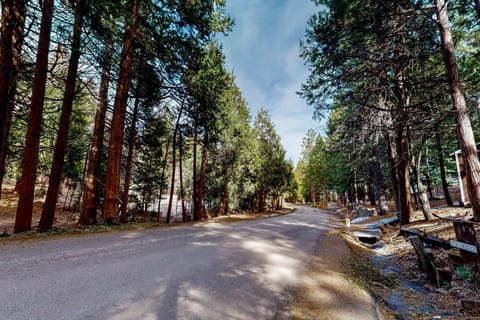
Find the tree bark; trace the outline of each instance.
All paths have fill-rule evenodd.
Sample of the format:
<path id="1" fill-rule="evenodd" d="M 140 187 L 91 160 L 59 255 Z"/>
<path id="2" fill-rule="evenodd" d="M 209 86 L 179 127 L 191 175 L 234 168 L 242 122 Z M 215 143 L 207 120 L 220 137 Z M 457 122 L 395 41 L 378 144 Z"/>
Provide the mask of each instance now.
<path id="1" fill-rule="evenodd" d="M 412 163 L 411 167 L 414 174 L 415 180 L 417 185 L 419 201 L 422 209 L 422 212 L 426 221 L 432 220 L 434 218 L 432 214 L 430 203 L 428 199 L 427 190 L 422 181 L 421 180 L 420 170 L 419 170 L 421 162 L 421 158 L 422 156 L 420 151 L 417 161 L 413 155 L 412 155 L 411 159 Z"/>
<path id="2" fill-rule="evenodd" d="M 127 158 L 126 170 L 125 174 L 124 191 L 123 196 L 120 213 L 120 223 L 126 223 L 127 219 L 127 214 L 129 197 L 129 193 L 133 160 L 133 154 L 135 146 L 137 133 L 136 126 L 138 111 L 140 101 L 139 96 L 139 84 L 137 84 L 137 91 L 132 118 L 129 140 L 129 146 Z"/>
<path id="3" fill-rule="evenodd" d="M 203 197 L 205 181 L 206 164 L 207 158 L 207 150 L 206 146 L 203 146 L 202 151 L 202 157 L 201 168 L 198 187 L 198 194 L 196 210 L 197 212 L 197 217 L 203 218 Z"/>
<path id="4" fill-rule="evenodd" d="M 171 178 L 170 195 L 165 223 L 167 224 L 170 223 L 172 205 L 173 201 L 175 183 L 176 163 L 176 138 L 179 127 L 179 123 L 181 118 L 181 116 L 183 109 L 181 108 L 178 115 L 174 130 L 173 136 L 172 151 L 173 149 L 172 162 L 172 174 Z"/>
<path id="5" fill-rule="evenodd" d="M 183 173 L 183 149 L 182 144 L 180 144 L 179 149 L 179 177 L 181 202 L 182 210 L 182 220 L 183 222 L 187 222 L 187 214 L 185 204 L 185 194 L 184 190 Z M 181 137 L 179 140 L 182 141 Z"/>
<path id="6" fill-rule="evenodd" d="M 375 184 L 375 192 L 374 197 L 378 205 L 378 214 L 381 215 L 385 215 L 388 211 L 388 206 L 385 195 L 384 179 L 383 176 L 380 162 L 377 160 L 375 160 L 372 165 L 373 167 L 373 172 Z"/>
<path id="7" fill-rule="evenodd" d="M 175 184 L 176 164 L 176 147 L 175 138 L 174 136 L 174 141 L 172 147 L 173 154 L 172 157 L 172 171 L 170 184 L 170 188 L 169 199 L 166 217 L 165 222 L 167 224 L 169 224 L 171 219 L 171 215 L 173 200 Z"/>
<path id="8" fill-rule="evenodd" d="M 452 102 L 455 109 L 455 116 L 457 124 L 457 131 L 458 139 L 462 152 L 468 189 L 468 193 L 472 206 L 474 219 L 480 222 L 480 162 L 478 158 L 477 148 L 472 128 L 468 114 L 466 101 L 462 86 L 455 56 L 455 48 L 447 12 L 447 8 L 444 0 L 436 0 L 435 2 L 438 24 L 440 30 L 440 34 L 448 81 L 450 86 Z"/>
<path id="9" fill-rule="evenodd" d="M 162 166 L 162 172 L 160 182 L 159 199 L 157 215 L 157 222 L 161 221 L 160 220 L 161 212 L 161 202 L 163 191 L 163 182 L 165 178 L 165 173 L 167 164 L 168 152 L 170 145 L 170 139 L 167 139 L 167 145 L 166 145 L 164 158 Z"/>
<path id="10" fill-rule="evenodd" d="M 397 167 L 398 187 L 400 203 L 400 225 L 409 224 L 412 210 L 411 196 L 410 191 L 409 157 L 408 128 L 407 124 L 408 116 L 408 102 L 407 93 L 405 85 L 404 62 L 405 49 L 404 48 L 404 34 L 399 31 L 398 37 L 395 41 L 394 57 L 395 61 L 394 70 L 395 84 L 397 103 L 397 111 L 398 115 L 396 119 L 396 143 L 397 153 L 399 157 Z M 401 20 L 403 13 L 404 0 L 398 0 L 395 4 L 396 27 L 402 30 L 403 24 Z"/>
<path id="11" fill-rule="evenodd" d="M 8 138 L 11 126 L 12 115 L 14 106 L 18 77 L 21 67 L 21 52 L 24 39 L 23 33 L 27 9 L 27 1 L 23 0 L 1 0 L 2 10 L 2 14 L 0 32 L 1 41 L 0 50 L 0 198 L 2 193 L 3 176 L 5 175 Z"/>
<path id="12" fill-rule="evenodd" d="M 219 215 L 222 216 L 226 215 L 227 211 L 228 190 L 228 164 L 224 163 L 223 178 L 223 184 L 220 202 L 219 209 Z"/>
<path id="13" fill-rule="evenodd" d="M 311 188 L 310 191 L 310 201 L 312 204 L 314 208 L 316 205 L 316 193 L 314 188 Z"/>
<path id="14" fill-rule="evenodd" d="M 81 36 L 84 17 L 84 0 L 78 0 L 75 9 L 75 19 L 74 23 L 71 47 L 71 53 L 69 62 L 64 95 L 62 104 L 62 108 L 53 159 L 51 171 L 49 179 L 49 185 L 45 202 L 43 206 L 41 217 L 39 225 L 39 230 L 43 232 L 51 229 L 53 225 L 56 206 L 63 170 L 64 160 L 67 146 L 73 102 L 75 96 L 76 82 L 78 70 L 78 64 L 81 52 Z"/>
<path id="15" fill-rule="evenodd" d="M 366 177 L 365 182 L 367 190 L 366 189 L 366 194 L 368 194 L 368 200 L 366 198 L 366 201 L 369 201 L 369 202 L 371 206 L 375 206 L 376 204 L 376 198 L 375 194 L 376 190 L 375 183 L 375 161 L 369 161 L 366 166 Z"/>
<path id="16" fill-rule="evenodd" d="M 442 186 L 443 191 L 445 200 L 447 205 L 449 206 L 453 206 L 453 202 L 450 196 L 446 175 L 444 156 L 443 154 L 441 138 L 438 126 L 438 124 L 435 129 L 435 136 L 436 146 L 440 171 Z"/>
<path id="17" fill-rule="evenodd" d="M 31 224 L 36 176 L 37 171 L 38 157 L 42 120 L 44 102 L 48 67 L 48 59 L 54 4 L 54 0 L 46 0 L 43 2 L 39 41 L 32 93 L 32 99 L 25 142 L 24 154 L 22 166 L 22 174 L 19 198 L 16 214 L 14 233 L 19 233 L 27 231 L 31 229 Z"/>
<path id="18" fill-rule="evenodd" d="M 262 184 L 260 184 L 258 192 L 258 208 L 257 206 L 258 213 L 261 213 L 265 211 L 265 202 L 264 189 Z"/>
<path id="19" fill-rule="evenodd" d="M 399 196 L 400 202 L 400 224 L 403 225 L 410 223 L 410 217 L 412 209 L 412 200 L 410 190 L 411 185 L 410 184 L 409 161 L 408 160 L 408 130 L 405 125 L 401 127 L 398 131 L 396 139 L 397 147 L 397 154 L 399 155 L 398 162 L 397 171 Z"/>
<path id="20" fill-rule="evenodd" d="M 363 199 L 365 204 L 370 202 L 369 193 L 369 188 L 367 179 L 365 179 L 363 185 L 363 187 L 364 199 Z"/>
<path id="21" fill-rule="evenodd" d="M 357 170 L 355 167 L 352 172 L 352 175 L 353 179 L 351 187 L 352 191 L 352 202 L 356 203 L 360 202 L 358 200 L 357 180 Z"/>
<path id="22" fill-rule="evenodd" d="M 132 19 L 127 19 L 127 25 L 123 43 L 122 57 L 120 65 L 119 75 L 111 125 L 108 156 L 106 181 L 105 184 L 105 195 L 103 216 L 103 220 L 109 224 L 113 224 L 118 223 L 120 189 L 121 163 L 125 122 L 132 65 L 135 51 L 134 48 L 134 43 L 136 35 L 136 24 L 138 19 L 139 5 L 139 0 L 132 1 Z"/>
<path id="23" fill-rule="evenodd" d="M 197 204 L 198 206 L 197 199 L 198 190 L 197 177 L 197 137 L 196 128 L 194 128 L 194 132 L 195 132 L 194 136 L 193 149 L 193 155 L 192 176 L 192 195 L 193 213 L 194 221 L 198 221 L 202 218 L 196 214 L 198 214 L 197 209 Z"/>
<path id="24" fill-rule="evenodd" d="M 101 174 L 101 160 L 105 127 L 105 121 L 108 102 L 108 93 L 111 71 L 111 63 L 113 48 L 112 40 L 109 34 L 106 40 L 102 66 L 102 73 L 99 92 L 99 99 L 95 117 L 91 148 L 89 156 L 83 201 L 83 205 L 78 224 L 81 225 L 91 225 L 97 223 L 97 211 L 99 195 L 98 194 L 98 184 Z"/>
<path id="25" fill-rule="evenodd" d="M 389 169 L 390 175 L 391 185 L 393 197 L 395 203 L 397 215 L 400 217 L 400 201 L 398 187 L 398 179 L 397 174 L 398 170 L 397 168 L 398 164 L 396 159 L 398 158 L 397 153 L 394 136 L 392 132 L 388 132 L 385 134 L 385 138 L 387 146 L 387 151 L 390 170 Z"/>

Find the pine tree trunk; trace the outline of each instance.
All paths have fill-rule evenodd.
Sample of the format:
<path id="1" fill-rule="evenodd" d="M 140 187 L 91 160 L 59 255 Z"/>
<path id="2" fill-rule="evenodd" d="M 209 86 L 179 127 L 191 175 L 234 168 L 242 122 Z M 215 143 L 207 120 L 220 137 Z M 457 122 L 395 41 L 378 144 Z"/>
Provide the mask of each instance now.
<path id="1" fill-rule="evenodd" d="M 376 205 L 376 197 L 375 176 L 375 161 L 371 161 L 367 163 L 367 168 L 366 172 L 367 178 L 366 177 L 367 192 L 369 196 L 368 199 L 370 203 L 371 207 Z"/>
<path id="2" fill-rule="evenodd" d="M 105 127 L 105 121 L 108 102 L 108 91 L 110 79 L 110 72 L 113 47 L 111 36 L 107 36 L 103 60 L 102 73 L 99 92 L 99 99 L 94 122 L 94 126 L 91 149 L 89 155 L 83 200 L 83 205 L 78 224 L 81 225 L 91 225 L 97 223 L 97 209 L 99 200 L 98 189 L 98 184 L 101 174 L 101 160 Z"/>
<path id="3" fill-rule="evenodd" d="M 13 5 L 13 1 L 6 1 L 1 1 L 2 9 L 1 25 L 0 30 L 1 35 L 0 56 L 0 138 L 3 142 L 4 129 L 7 122 L 8 112 L 10 105 L 9 101 L 10 97 L 9 93 L 12 85 L 11 80 L 13 68 L 13 30 L 15 15 Z M 1 152 L 5 152 L 2 149 Z"/>
<path id="4" fill-rule="evenodd" d="M 183 107 L 181 107 L 179 112 L 175 126 L 172 141 L 173 139 L 172 148 L 173 152 L 172 159 L 172 175 L 171 180 L 170 195 L 167 213 L 166 218 L 166 224 L 170 223 L 172 205 L 173 201 L 174 190 L 175 184 L 176 160 L 176 151 L 177 141 L 176 137 L 179 129 L 179 125 L 183 109 Z"/>
<path id="5" fill-rule="evenodd" d="M 448 185 L 446 177 L 445 163 L 444 158 L 441 141 L 441 138 L 438 126 L 438 124 L 435 129 L 435 134 L 436 146 L 441 177 L 442 187 L 446 204 L 449 206 L 453 206 L 453 202 L 450 196 Z"/>
<path id="6" fill-rule="evenodd" d="M 110 224 L 114 224 L 118 222 L 120 188 L 121 166 L 124 130 L 132 66 L 135 51 L 134 46 L 136 23 L 138 19 L 139 5 L 139 0 L 132 1 L 132 19 L 126 19 L 128 21 L 124 38 L 122 56 L 119 73 L 113 114 L 111 124 L 105 189 L 103 220 Z"/>
<path id="7" fill-rule="evenodd" d="M 222 216 L 226 215 L 227 211 L 228 188 L 228 165 L 224 163 L 223 178 L 223 184 L 220 202 L 219 207 L 219 215 Z"/>
<path id="8" fill-rule="evenodd" d="M 395 204 L 397 215 L 400 216 L 400 201 L 398 187 L 398 179 L 397 175 L 398 169 L 397 170 L 398 165 L 397 160 L 397 153 L 396 149 L 395 140 L 392 133 L 388 131 L 385 136 L 387 147 L 387 151 L 390 170 L 389 169 L 390 175 L 391 185 L 393 197 Z"/>
<path id="9" fill-rule="evenodd" d="M 8 1 L 2 0 L 2 14 L 0 32 L 1 41 L 0 50 L 0 198 L 2 193 L 2 186 L 6 168 L 6 163 L 8 140 L 12 120 L 12 116 L 17 88 L 17 84 L 21 66 L 21 54 L 24 38 L 23 34 L 27 7 L 27 1 L 23 0 L 13 0 Z"/>
<path id="10" fill-rule="evenodd" d="M 430 170 L 428 164 L 428 158 L 426 162 L 427 163 L 426 168 L 426 172 L 424 172 L 426 179 L 426 188 L 428 195 L 429 199 L 433 199 L 434 198 L 431 181 Z"/>
<path id="11" fill-rule="evenodd" d="M 123 198 L 121 206 L 120 215 L 120 223 L 127 223 L 127 214 L 129 198 L 129 193 L 133 160 L 133 154 L 135 147 L 137 130 L 136 129 L 136 125 L 139 105 L 140 101 L 139 94 L 139 84 L 137 84 L 137 91 L 132 118 L 129 140 L 129 147 L 128 151 L 126 168 L 125 177 Z"/>
<path id="12" fill-rule="evenodd" d="M 200 175 L 199 179 L 198 192 L 197 204 L 196 208 L 198 217 L 203 218 L 203 197 L 205 181 L 206 166 L 207 156 L 207 150 L 206 146 L 203 146 L 202 151 L 202 158 Z"/>
<path id="13" fill-rule="evenodd" d="M 31 104 L 25 143 L 19 199 L 16 214 L 14 233 L 19 233 L 27 231 L 31 229 L 31 224 L 36 176 L 37 171 L 38 157 L 42 120 L 48 65 L 48 58 L 53 14 L 54 0 L 46 0 L 43 2 L 39 41 L 32 93 Z"/>
<path id="14" fill-rule="evenodd" d="M 474 136 L 467 110 L 466 99 L 463 91 L 456 60 L 454 45 L 447 13 L 447 8 L 444 0 L 435 0 L 438 24 L 440 28 L 441 40 L 444 56 L 447 76 L 451 92 L 452 101 L 456 111 L 457 133 L 461 150 L 463 155 L 465 171 L 469 196 L 471 203 L 475 220 L 480 221 L 480 165 Z"/>
<path id="15" fill-rule="evenodd" d="M 3 131 L 3 141 L 0 141 L 1 144 L 0 149 L 0 198 L 2 197 L 3 189 L 3 182 L 6 171 L 6 167 L 8 150 L 8 139 L 10 132 L 12 124 L 13 117 L 14 103 L 14 99 L 15 93 L 12 96 L 11 106 L 9 108 L 7 116 L 7 121 Z"/>
<path id="16" fill-rule="evenodd" d="M 398 131 L 397 142 L 397 154 L 399 155 L 398 162 L 397 172 L 400 207 L 400 224 L 403 225 L 410 223 L 410 217 L 412 209 L 412 199 L 410 191 L 410 176 L 409 172 L 408 149 L 407 127 L 403 127 Z"/>
<path id="17" fill-rule="evenodd" d="M 414 174 L 415 180 L 417 185 L 419 202 L 421 206 L 424 217 L 426 221 L 433 219 L 432 211 L 428 197 L 426 188 L 421 180 L 421 176 L 419 171 L 421 160 L 421 151 L 416 161 L 413 154 L 411 158 L 412 163 L 411 167 Z"/>
<path id="18" fill-rule="evenodd" d="M 167 139 L 167 145 L 166 145 L 164 158 L 162 166 L 162 172 L 160 182 L 159 198 L 157 214 L 157 222 L 161 221 L 160 220 L 161 212 L 161 202 L 163 191 L 163 183 L 165 178 L 165 174 L 167 163 L 168 153 L 170 145 L 170 139 Z"/>
<path id="19" fill-rule="evenodd" d="M 183 173 L 183 147 L 181 144 L 179 147 L 179 176 L 181 204 L 182 210 L 182 222 L 187 222 L 187 215 L 185 203 L 185 194 L 184 190 Z M 179 141 L 182 141 L 182 138 L 179 138 Z"/>
<path id="20" fill-rule="evenodd" d="M 258 192 L 258 205 L 257 207 L 258 213 L 261 213 L 265 211 L 265 204 L 264 189 L 262 184 L 260 184 Z"/>
<path id="21" fill-rule="evenodd" d="M 171 219 L 171 215 L 173 200 L 175 184 L 176 164 L 176 147 L 175 136 L 172 138 L 174 139 L 172 147 L 173 154 L 172 157 L 172 171 L 170 185 L 170 189 L 168 207 L 165 222 L 167 224 L 169 224 Z"/>
<path id="22" fill-rule="evenodd" d="M 404 42 L 405 35 L 400 31 L 395 41 L 395 63 L 394 67 L 395 85 L 395 91 L 397 102 L 396 133 L 396 143 L 397 153 L 399 157 L 398 162 L 397 170 L 399 198 L 400 202 L 400 225 L 409 224 L 412 210 L 411 196 L 410 191 L 409 156 L 408 132 L 407 121 L 409 116 L 408 111 L 408 100 L 405 85 L 404 63 L 403 58 L 405 53 Z M 402 19 L 405 0 L 397 0 L 395 3 L 395 13 L 396 27 L 400 29 L 404 28 Z"/>
<path id="23" fill-rule="evenodd" d="M 197 199 L 198 190 L 197 177 L 197 137 L 196 128 L 194 128 L 194 132 L 195 132 L 194 136 L 193 149 L 193 155 L 192 176 L 192 193 L 193 215 L 194 221 L 197 221 L 201 219 L 201 217 L 197 215 L 197 204 L 198 206 Z"/>
<path id="24" fill-rule="evenodd" d="M 41 217 L 39 225 L 39 230 L 43 232 L 51 229 L 53 225 L 59 189 L 62 177 L 64 160 L 67 146 L 73 102 L 75 96 L 75 92 L 79 58 L 81 53 L 80 49 L 81 43 L 81 37 L 84 15 L 84 0 L 78 0 L 76 5 L 75 14 L 75 19 L 72 38 L 71 48 L 71 52 L 68 69 L 60 119 L 53 159 L 51 171 L 49 178 L 49 185 L 45 202 L 43 206 Z"/>
<path id="25" fill-rule="evenodd" d="M 375 193 L 374 197 L 378 205 L 378 215 L 385 215 L 388 211 L 388 206 L 385 195 L 384 179 L 381 168 L 381 164 L 377 159 L 372 163 L 372 167 L 375 184 Z"/>
<path id="26" fill-rule="evenodd" d="M 358 191 L 357 184 L 357 171 L 358 170 L 354 169 L 353 174 L 354 179 L 352 188 L 353 192 L 353 198 L 355 203 L 359 203 Z"/>
<path id="27" fill-rule="evenodd" d="M 369 190 L 368 181 L 369 180 L 365 179 L 363 185 L 364 198 L 364 202 L 365 204 L 369 202 L 370 202 L 369 195 Z"/>

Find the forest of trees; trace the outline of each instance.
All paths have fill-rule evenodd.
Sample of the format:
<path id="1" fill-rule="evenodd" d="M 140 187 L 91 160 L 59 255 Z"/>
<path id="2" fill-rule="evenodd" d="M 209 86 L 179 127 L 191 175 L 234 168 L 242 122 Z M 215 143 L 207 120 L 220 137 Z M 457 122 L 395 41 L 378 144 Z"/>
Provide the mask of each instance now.
<path id="1" fill-rule="evenodd" d="M 22 0 L 1 0 L 0 29 L 0 187 L 5 179 L 16 181 L 17 202 L 14 233 L 31 230 L 33 209 L 39 181 L 47 186 L 39 226 L 40 231 L 50 230 L 53 226 L 61 192 L 67 186 L 80 190 L 78 208 L 80 225 L 125 223 L 132 220 L 139 211 L 153 219 L 169 223 L 176 220 L 173 199 L 179 199 L 182 221 L 201 220 L 207 217 L 246 210 L 260 212 L 268 208 L 280 208 L 286 197 L 323 206 L 329 197 L 326 190 L 335 190 L 346 203 L 361 198 L 376 206 L 383 215 L 388 209 L 387 203 L 394 203 L 402 224 L 408 223 L 415 207 L 421 209 L 426 219 L 432 219 L 430 201 L 439 189 L 448 206 L 455 200 L 448 188 L 456 184 L 456 169 L 451 154 L 459 149 L 463 155 L 468 196 L 476 220 L 480 220 L 480 169 L 475 138 L 480 132 L 480 83 L 476 74 L 479 64 L 480 1 L 475 0 L 449 1 L 440 0 L 420 1 L 414 0 L 316 1 L 318 12 L 309 19 L 299 53 L 311 72 L 298 93 L 314 108 L 314 117 L 328 120 L 325 135 L 309 129 L 303 141 L 301 158 L 296 165 L 284 158 L 286 153 L 267 111 L 262 108 L 252 117 L 233 74 L 226 70 L 222 48 L 215 39 L 220 34 L 227 34 L 235 25 L 226 12 L 224 0 L 193 1 L 134 0 L 130 1 L 46 0 L 38 2 Z M 162 213 L 162 194 L 167 209 Z"/>
<path id="2" fill-rule="evenodd" d="M 154 219 L 164 218 L 167 224 L 173 220 L 172 198 L 180 198 L 183 221 L 204 219 L 208 214 L 219 215 L 242 210 L 261 211 L 269 204 L 272 208 L 282 206 L 282 196 L 293 181 L 293 164 L 285 160 L 285 152 L 267 110 L 261 109 L 253 120 L 233 74 L 226 70 L 221 46 L 215 40 L 215 35 L 231 31 L 234 21 L 225 13 L 225 0 L 191 1 L 133 0 L 129 1 L 53 0 L 36 1 L 16 0 L 2 0 L 0 56 L 0 186 L 5 178 L 15 180 L 18 197 L 14 234 L 31 230 L 33 205 L 39 180 L 48 176 L 48 184 L 38 229 L 43 232 L 52 228 L 60 192 L 65 184 L 74 185 L 81 190 L 78 224 L 83 225 L 125 223 L 132 217 L 128 203 L 137 202 Z M 169 201 L 165 217 L 160 215 L 161 194 Z M 157 203 L 159 207 L 152 211 L 151 203 Z"/>
<path id="3" fill-rule="evenodd" d="M 301 47 L 301 55 L 308 67 L 310 73 L 299 93 L 315 110 L 315 118 L 328 118 L 325 138 L 310 130 L 304 138 L 302 157 L 294 173 L 300 183 L 299 194 L 308 201 L 315 202 L 315 194 L 327 189 L 339 191 L 346 202 L 353 202 L 361 197 L 378 207 L 378 212 L 386 213 L 388 199 L 394 203 L 402 225 L 408 223 L 415 207 L 421 209 L 426 220 L 433 218 L 429 200 L 435 197 L 433 190 L 437 189 L 448 206 L 453 203 L 448 187 L 458 185 L 456 167 L 450 155 L 460 149 L 464 160 L 468 195 L 475 219 L 480 221 L 480 170 L 475 138 L 480 132 L 480 85 L 477 73 L 479 64 L 480 1 L 474 0 L 451 1 L 437 0 L 424 1 L 410 0 L 369 0 L 359 1 L 337 0 L 328 1 L 316 0 L 318 12 L 311 16 Z"/>

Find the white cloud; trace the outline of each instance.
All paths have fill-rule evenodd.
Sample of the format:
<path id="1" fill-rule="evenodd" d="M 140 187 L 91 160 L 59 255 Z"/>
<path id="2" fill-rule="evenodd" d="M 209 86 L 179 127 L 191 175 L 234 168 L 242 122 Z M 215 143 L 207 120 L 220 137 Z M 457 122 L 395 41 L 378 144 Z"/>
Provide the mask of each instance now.
<path id="1" fill-rule="evenodd" d="M 219 40 L 223 43 L 228 69 L 233 70 L 237 78 L 237 83 L 245 96 L 253 116 L 261 106 L 268 110 L 287 151 L 287 156 L 296 162 L 299 156 L 301 143 L 303 137 L 309 128 L 319 128 L 319 123 L 312 120 L 313 108 L 307 105 L 296 93 L 307 76 L 307 70 L 299 56 L 299 40 L 303 38 L 308 19 L 316 10 L 311 1 L 285 0 L 259 0 L 239 1 L 229 0 L 227 4 L 227 10 L 236 22 L 234 29 L 230 35 Z"/>

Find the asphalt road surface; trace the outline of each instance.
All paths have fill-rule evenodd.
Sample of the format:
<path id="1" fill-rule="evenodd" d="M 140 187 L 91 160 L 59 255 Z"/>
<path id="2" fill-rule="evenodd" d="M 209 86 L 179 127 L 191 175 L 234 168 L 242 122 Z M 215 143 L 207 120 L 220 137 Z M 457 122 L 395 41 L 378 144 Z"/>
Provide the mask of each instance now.
<path id="1" fill-rule="evenodd" d="M 316 248 L 327 232 L 332 229 L 333 218 L 323 211 L 300 206 L 296 212 L 288 215 L 259 220 L 233 223 L 212 223 L 76 237 L 58 240 L 0 246 L 0 319 L 6 320 L 31 319 L 39 320 L 78 319 L 212 319 L 285 319 L 294 290 L 301 276 L 305 274 Z M 370 319 L 376 319 L 373 312 Z"/>

